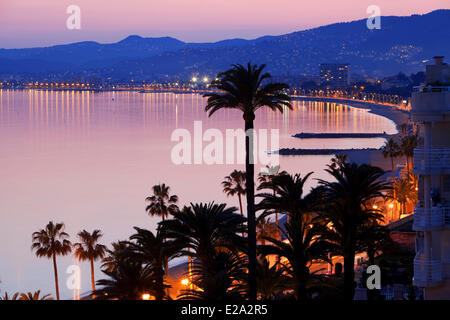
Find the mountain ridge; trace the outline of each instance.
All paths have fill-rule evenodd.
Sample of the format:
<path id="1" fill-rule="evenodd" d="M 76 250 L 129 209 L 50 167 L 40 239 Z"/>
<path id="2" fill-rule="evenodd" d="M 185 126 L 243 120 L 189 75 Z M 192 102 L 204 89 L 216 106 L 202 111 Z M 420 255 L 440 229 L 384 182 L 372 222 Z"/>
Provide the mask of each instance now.
<path id="1" fill-rule="evenodd" d="M 15 49 L 0 49 L 0 77 L 44 78 L 48 79 L 85 78 L 93 77 L 120 80 L 161 80 L 186 79 L 195 74 L 213 75 L 234 63 L 265 63 L 274 75 L 316 75 L 318 71 L 318 64 L 326 62 L 350 62 L 352 72 L 367 76 L 377 76 L 393 74 L 401 71 L 407 73 L 423 70 L 425 62 L 434 55 L 450 55 L 450 45 L 446 31 L 450 29 L 450 10 L 442 9 L 425 14 L 399 17 L 395 16 L 381 16 L 381 30 L 369 30 L 366 26 L 366 19 L 335 23 L 276 36 L 265 36 L 249 40 L 237 38 L 214 42 L 196 43 L 184 42 L 172 37 L 142 37 L 138 35 L 131 35 L 117 42 L 104 44 L 93 41 L 84 41 L 47 47 Z"/>

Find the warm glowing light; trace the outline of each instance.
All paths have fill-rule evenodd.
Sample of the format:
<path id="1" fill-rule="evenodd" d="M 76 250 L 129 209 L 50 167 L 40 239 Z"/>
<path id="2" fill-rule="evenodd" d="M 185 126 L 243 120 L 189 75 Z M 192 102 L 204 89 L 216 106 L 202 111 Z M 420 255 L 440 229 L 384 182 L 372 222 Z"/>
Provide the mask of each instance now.
<path id="1" fill-rule="evenodd" d="M 377 205 L 373 205 L 373 209 L 378 209 L 378 206 Z"/>
<path id="2" fill-rule="evenodd" d="M 181 284 L 185 286 L 189 285 L 189 279 L 185 278 L 181 280 Z"/>
<path id="3" fill-rule="evenodd" d="M 142 296 L 142 300 L 150 300 L 150 296 L 151 298 L 150 294 L 146 293 L 145 292 Z"/>
<path id="4" fill-rule="evenodd" d="M 389 209 L 390 207 L 391 209 L 394 207 L 393 203 L 390 203 L 389 205 Z"/>
<path id="5" fill-rule="evenodd" d="M 209 81 L 208 77 L 204 77 L 203 79 L 203 83 L 204 81 L 205 83 Z"/>
<path id="6" fill-rule="evenodd" d="M 197 77 L 192 77 L 192 82 L 197 82 L 198 78 L 197 80 Z"/>

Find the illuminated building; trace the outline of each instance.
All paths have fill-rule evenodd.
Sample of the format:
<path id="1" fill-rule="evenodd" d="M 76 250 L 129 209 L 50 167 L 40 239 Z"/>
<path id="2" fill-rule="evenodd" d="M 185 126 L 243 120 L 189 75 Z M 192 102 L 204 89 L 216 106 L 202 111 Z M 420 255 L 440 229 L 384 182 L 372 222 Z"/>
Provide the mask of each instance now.
<path id="1" fill-rule="evenodd" d="M 450 299 L 450 138 L 450 66 L 443 62 L 443 57 L 435 57 L 435 64 L 426 66 L 426 82 L 424 86 L 414 88 L 412 96 L 412 120 L 420 124 L 420 145 L 414 152 L 414 171 L 419 177 L 419 201 L 414 213 L 414 220 L 413 229 L 417 231 L 416 248 L 416 256 L 414 262 L 414 285 L 424 288 L 424 299 Z"/>

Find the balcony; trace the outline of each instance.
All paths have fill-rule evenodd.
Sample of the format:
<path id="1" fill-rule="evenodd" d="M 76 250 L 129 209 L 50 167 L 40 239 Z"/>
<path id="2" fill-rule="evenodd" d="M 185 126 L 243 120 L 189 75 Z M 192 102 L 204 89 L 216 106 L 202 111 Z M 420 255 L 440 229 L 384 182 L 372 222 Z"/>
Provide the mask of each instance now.
<path id="1" fill-rule="evenodd" d="M 414 149 L 414 171 L 418 174 L 435 174 L 450 173 L 450 149 Z"/>
<path id="2" fill-rule="evenodd" d="M 450 225 L 450 207 L 436 207 L 428 208 L 416 207 L 414 210 L 414 218 L 413 229 L 417 231 L 429 231 L 434 229 L 438 229 L 446 225 Z"/>
<path id="3" fill-rule="evenodd" d="M 422 86 L 413 88 L 411 108 L 412 116 L 412 121 L 442 121 L 448 119 L 450 116 L 450 86 Z"/>
<path id="4" fill-rule="evenodd" d="M 414 280 L 414 285 L 422 287 L 430 287 L 434 286 L 439 285 L 443 279 L 442 267 L 442 263 L 437 260 L 433 260 L 427 261 L 414 259 L 414 275 L 413 282 Z"/>

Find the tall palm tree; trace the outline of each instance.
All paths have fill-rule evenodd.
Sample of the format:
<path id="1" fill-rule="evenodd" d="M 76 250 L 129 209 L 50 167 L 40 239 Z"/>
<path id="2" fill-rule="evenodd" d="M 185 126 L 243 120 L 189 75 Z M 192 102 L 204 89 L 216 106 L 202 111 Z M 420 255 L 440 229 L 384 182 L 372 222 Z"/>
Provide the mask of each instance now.
<path id="1" fill-rule="evenodd" d="M 181 247 L 176 240 L 168 241 L 164 241 L 165 237 L 159 226 L 155 235 L 148 230 L 135 227 L 136 233 L 130 236 L 129 250 L 132 257 L 145 264 L 151 271 L 155 281 L 155 294 L 156 300 L 163 300 L 165 296 L 165 288 L 167 287 L 164 282 L 164 275 L 169 270 L 165 270 L 167 266 L 166 262 L 179 255 Z"/>
<path id="2" fill-rule="evenodd" d="M 259 185 L 257 189 L 257 190 L 261 190 L 266 188 L 273 189 L 273 193 L 275 196 L 276 192 L 277 191 L 273 187 L 273 178 L 279 175 L 287 174 L 286 170 L 280 172 L 280 167 L 279 165 L 275 166 L 270 166 L 268 165 L 266 166 L 267 172 L 260 173 L 258 177 Z M 278 212 L 275 212 L 275 223 L 278 229 L 279 225 Z"/>
<path id="3" fill-rule="evenodd" d="M 320 188 L 322 195 L 323 208 L 319 211 L 321 215 L 331 227 L 329 238 L 340 247 L 341 253 L 344 259 L 344 298 L 350 300 L 354 298 L 354 266 L 355 254 L 357 250 L 357 244 L 358 228 L 363 225 L 383 218 L 380 212 L 371 205 L 377 198 L 383 197 L 383 192 L 389 190 L 389 185 L 380 179 L 384 175 L 384 171 L 379 168 L 364 164 L 360 165 L 353 163 L 344 163 L 340 169 L 329 167 L 325 170 L 336 180 L 332 181 L 319 180 Z"/>
<path id="4" fill-rule="evenodd" d="M 304 186 L 307 180 L 312 173 L 310 173 L 303 177 L 298 174 L 294 175 L 282 175 L 274 178 L 273 183 L 278 193 L 274 196 L 271 192 L 256 195 L 263 198 L 256 208 L 264 210 L 263 215 L 270 214 L 276 211 L 287 215 L 289 219 L 285 225 L 285 230 L 281 230 L 286 240 L 283 241 L 269 237 L 264 237 L 272 244 L 259 246 L 262 254 L 274 254 L 287 259 L 290 264 L 286 269 L 296 283 L 295 288 L 296 298 L 303 301 L 307 298 L 306 289 L 306 284 L 309 273 L 309 264 L 316 259 L 327 260 L 327 249 L 328 242 L 324 241 L 320 236 L 325 227 L 320 217 L 315 214 L 315 193 L 304 195 Z"/>
<path id="5" fill-rule="evenodd" d="M 95 230 L 91 233 L 85 230 L 78 233 L 79 242 L 74 244 L 75 253 L 75 257 L 81 261 L 89 261 L 91 270 L 91 279 L 92 291 L 95 291 L 94 262 L 98 259 L 101 259 L 105 256 L 107 248 L 103 245 L 98 243 L 99 239 L 103 236 L 100 230 Z"/>
<path id="6" fill-rule="evenodd" d="M 273 110 L 279 110 L 281 113 L 285 107 L 292 108 L 290 102 L 290 98 L 284 91 L 289 88 L 286 84 L 278 83 L 263 83 L 272 77 L 269 73 L 263 73 L 265 65 L 258 66 L 249 64 L 246 67 L 242 65 L 233 65 L 232 68 L 222 73 L 218 74 L 217 79 L 211 83 L 211 87 L 219 90 L 219 93 L 210 93 L 203 96 L 208 98 L 205 109 L 210 116 L 220 109 L 233 109 L 240 110 L 243 114 L 243 118 L 245 123 L 246 139 L 246 181 L 247 203 L 248 233 L 249 289 L 249 298 L 255 301 L 257 296 L 256 287 L 256 224 L 254 190 L 254 164 L 253 145 L 253 133 L 255 114 L 257 110 L 265 106 Z"/>
<path id="7" fill-rule="evenodd" d="M 50 296 L 52 295 L 48 294 L 41 296 L 40 294 L 40 290 L 38 290 L 34 292 L 21 293 L 19 300 L 55 300 Z"/>
<path id="8" fill-rule="evenodd" d="M 411 169 L 413 166 L 413 164 L 411 160 L 413 160 L 414 153 L 414 149 L 417 147 L 418 143 L 418 138 L 417 134 L 410 136 L 406 136 L 401 139 L 400 146 L 401 153 L 406 157 L 406 162 L 407 160 L 406 166 L 407 168 L 408 178 L 411 174 Z"/>
<path id="9" fill-rule="evenodd" d="M 396 199 L 395 188 L 395 176 L 394 163 L 394 159 L 401 156 L 402 155 L 400 147 L 395 141 L 392 137 L 391 139 L 387 140 L 382 148 L 382 152 L 383 156 L 385 159 L 389 157 L 391 160 L 392 185 L 392 187 L 394 190 L 393 196 L 394 200 Z"/>
<path id="10" fill-rule="evenodd" d="M 161 217 L 163 221 L 173 212 L 178 210 L 178 206 L 176 204 L 178 201 L 178 196 L 174 195 L 170 195 L 170 187 L 163 183 L 152 187 L 153 195 L 146 198 L 149 203 L 146 208 L 147 213 L 152 216 L 157 216 Z"/>
<path id="11" fill-rule="evenodd" d="M 225 177 L 222 183 L 223 188 L 223 192 L 228 196 L 233 196 L 238 195 L 239 204 L 241 215 L 243 215 L 242 199 L 241 197 L 246 194 L 245 184 L 246 180 L 246 176 L 245 172 L 234 170 L 230 175 Z"/>
<path id="12" fill-rule="evenodd" d="M 58 278 L 58 274 L 56 260 L 56 256 L 59 255 L 65 256 L 71 252 L 71 242 L 68 240 L 69 236 L 64 230 L 65 226 L 64 223 L 54 223 L 50 221 L 45 228 L 32 234 L 32 250 L 34 250 L 37 257 L 43 257 L 52 258 L 53 261 L 55 284 L 57 300 L 61 299 L 60 298 L 59 291 Z"/>

